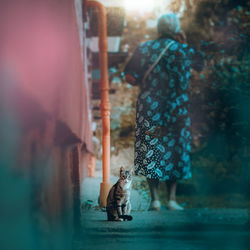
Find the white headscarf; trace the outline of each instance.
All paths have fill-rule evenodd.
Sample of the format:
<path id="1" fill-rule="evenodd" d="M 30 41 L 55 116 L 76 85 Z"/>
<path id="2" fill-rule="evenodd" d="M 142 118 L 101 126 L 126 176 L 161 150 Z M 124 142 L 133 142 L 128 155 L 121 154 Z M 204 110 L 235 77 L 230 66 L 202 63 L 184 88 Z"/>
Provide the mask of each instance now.
<path id="1" fill-rule="evenodd" d="M 169 13 L 171 14 L 165 14 L 161 16 L 158 20 L 157 25 L 158 33 L 162 36 L 172 36 L 181 31 L 181 29 L 180 22 L 178 18 L 174 13 Z"/>

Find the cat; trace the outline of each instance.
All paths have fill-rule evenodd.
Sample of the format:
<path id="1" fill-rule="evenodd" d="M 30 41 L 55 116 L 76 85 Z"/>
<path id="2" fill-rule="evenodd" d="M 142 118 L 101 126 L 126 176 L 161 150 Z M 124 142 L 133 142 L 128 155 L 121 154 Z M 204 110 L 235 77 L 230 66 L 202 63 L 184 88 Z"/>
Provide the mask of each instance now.
<path id="1" fill-rule="evenodd" d="M 131 208 L 130 197 L 132 182 L 132 178 L 133 170 L 127 171 L 122 167 L 120 169 L 120 177 L 116 184 L 110 189 L 107 199 L 107 205 L 106 209 L 107 213 L 107 217 L 108 221 L 115 221 L 132 220 L 133 218 L 130 214 Z"/>

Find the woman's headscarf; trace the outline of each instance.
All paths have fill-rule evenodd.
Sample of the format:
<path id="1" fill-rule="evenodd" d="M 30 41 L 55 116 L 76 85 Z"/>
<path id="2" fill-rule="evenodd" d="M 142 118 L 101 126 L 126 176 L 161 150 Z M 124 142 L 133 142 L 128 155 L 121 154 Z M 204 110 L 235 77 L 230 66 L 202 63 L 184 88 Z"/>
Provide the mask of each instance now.
<path id="1" fill-rule="evenodd" d="M 171 14 L 165 14 L 161 16 L 158 20 L 157 27 L 158 32 L 160 36 L 172 36 L 180 32 L 181 30 L 180 22 L 178 18 L 174 13 L 169 13 Z"/>

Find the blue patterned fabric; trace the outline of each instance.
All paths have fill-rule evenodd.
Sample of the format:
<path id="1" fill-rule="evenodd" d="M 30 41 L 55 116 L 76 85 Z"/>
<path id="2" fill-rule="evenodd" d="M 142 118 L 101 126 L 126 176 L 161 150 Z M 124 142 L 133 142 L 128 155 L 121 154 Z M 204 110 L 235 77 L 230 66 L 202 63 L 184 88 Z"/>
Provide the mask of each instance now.
<path id="1" fill-rule="evenodd" d="M 191 170 L 190 158 L 191 146 L 191 135 L 190 128 L 191 124 L 189 110 L 189 102 L 188 89 L 191 66 L 197 70 L 201 70 L 202 61 L 197 63 L 197 54 L 195 50 L 182 43 L 174 42 L 147 78 L 145 86 L 141 86 L 141 91 L 138 97 L 136 109 L 135 150 L 135 157 L 134 161 L 136 174 L 141 174 L 149 178 L 163 180 L 187 179 L 192 177 Z M 125 69 L 125 74 L 130 74 L 134 76 L 139 85 L 148 68 L 152 65 L 166 45 L 174 40 L 163 38 L 146 42 L 140 45 L 136 50 L 132 58 Z"/>

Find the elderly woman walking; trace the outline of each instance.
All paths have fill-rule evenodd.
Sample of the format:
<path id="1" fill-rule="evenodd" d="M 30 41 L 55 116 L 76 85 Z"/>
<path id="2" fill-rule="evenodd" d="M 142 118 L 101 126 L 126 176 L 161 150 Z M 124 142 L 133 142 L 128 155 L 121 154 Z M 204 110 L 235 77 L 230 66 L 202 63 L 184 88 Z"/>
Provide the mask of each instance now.
<path id="1" fill-rule="evenodd" d="M 191 138 L 188 88 L 191 68 L 201 72 L 203 65 L 203 60 L 201 54 L 188 46 L 186 43 L 185 33 L 181 30 L 179 21 L 175 14 L 166 14 L 159 18 L 157 26 L 159 37 L 158 39 L 149 41 L 142 44 L 136 49 L 131 59 L 124 70 L 127 81 L 132 84 L 139 85 L 141 89 L 138 97 L 136 109 L 135 150 L 134 162 L 135 166 L 135 173 L 146 176 L 149 186 L 152 200 L 150 206 L 150 210 L 160 210 L 161 205 L 158 194 L 158 187 L 159 181 L 165 181 L 168 188 L 168 199 L 167 208 L 173 210 L 180 210 L 184 209 L 176 202 L 176 189 L 178 180 L 191 178 L 190 151 L 191 153 Z"/>

